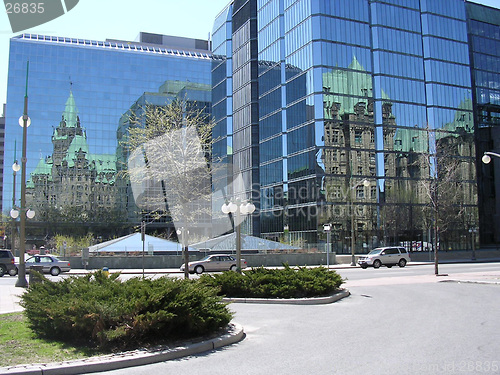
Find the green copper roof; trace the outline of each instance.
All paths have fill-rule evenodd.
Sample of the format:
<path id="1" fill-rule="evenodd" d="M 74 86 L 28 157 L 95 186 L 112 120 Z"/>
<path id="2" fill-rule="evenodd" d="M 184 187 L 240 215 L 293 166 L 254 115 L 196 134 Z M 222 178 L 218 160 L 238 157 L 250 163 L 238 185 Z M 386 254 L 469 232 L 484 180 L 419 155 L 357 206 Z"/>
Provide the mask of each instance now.
<path id="1" fill-rule="evenodd" d="M 27 182 L 27 188 L 33 188 L 34 186 L 32 179 L 33 176 L 43 176 L 41 175 L 49 176 L 49 181 L 53 180 L 52 179 L 51 177 L 52 173 L 52 159 L 48 157 L 47 161 L 42 158 L 43 159 L 40 159 L 37 166 L 34 171 L 30 174 L 30 178 Z"/>
<path id="2" fill-rule="evenodd" d="M 82 151 L 86 153 L 86 159 L 89 159 L 88 154 L 89 154 L 89 150 L 87 142 L 85 137 L 83 136 L 76 135 L 73 139 L 73 140 L 67 151 L 67 152 L 66 156 L 64 160 L 67 161 L 69 167 L 73 167 L 74 166 L 74 162 L 77 158 L 76 154 L 81 151 Z"/>
<path id="3" fill-rule="evenodd" d="M 77 126 L 78 118 L 78 111 L 72 91 L 70 91 L 70 95 L 67 100 L 66 102 L 65 109 L 63 113 L 63 118 L 66 122 L 66 126 L 69 127 L 75 127 Z"/>

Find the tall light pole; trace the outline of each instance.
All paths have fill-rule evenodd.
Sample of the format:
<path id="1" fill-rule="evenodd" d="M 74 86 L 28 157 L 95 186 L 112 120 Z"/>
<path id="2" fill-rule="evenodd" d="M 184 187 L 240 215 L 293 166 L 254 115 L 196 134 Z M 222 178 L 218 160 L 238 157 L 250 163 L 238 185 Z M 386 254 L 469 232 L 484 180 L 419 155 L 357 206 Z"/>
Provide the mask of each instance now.
<path id="1" fill-rule="evenodd" d="M 475 247 L 475 234 L 476 234 L 478 230 L 476 227 L 472 227 L 470 228 L 469 229 L 469 233 L 471 233 L 472 247 L 472 255 L 471 260 L 476 260 Z"/>
<path id="2" fill-rule="evenodd" d="M 19 125 L 23 127 L 22 153 L 21 164 L 22 167 L 21 172 L 21 181 L 20 222 L 20 247 L 19 260 L 18 279 L 15 285 L 17 287 L 27 287 L 25 263 L 26 218 L 28 212 L 32 213 L 34 211 L 26 211 L 26 164 L 27 160 L 26 156 L 27 140 L 27 129 L 31 122 L 30 118 L 28 116 L 28 81 L 29 61 L 27 61 L 26 79 L 23 116 L 19 118 Z"/>
<path id="3" fill-rule="evenodd" d="M 236 231 L 236 246 L 237 268 L 237 272 L 241 274 L 241 226 L 242 222 L 241 215 L 251 215 L 255 210 L 255 206 L 251 202 L 245 203 L 238 202 L 232 202 L 226 203 L 222 205 L 221 210 L 225 215 L 231 213 L 235 216 L 234 223 Z"/>
<path id="4" fill-rule="evenodd" d="M 350 207 L 351 215 L 351 266 L 356 266 L 355 253 L 355 227 L 354 202 L 354 193 L 355 189 L 361 185 L 365 186 L 363 187 L 367 187 L 370 185 L 369 181 L 365 180 L 362 181 L 355 185 L 350 187 L 351 193 Z"/>
<path id="5" fill-rule="evenodd" d="M 13 188 L 12 209 L 10 213 L 10 214 L 13 220 L 12 228 L 11 243 L 11 249 L 14 253 L 15 243 L 15 237 L 16 229 L 17 229 L 15 217 L 16 199 L 16 178 L 17 172 L 19 172 L 21 168 L 21 166 L 19 165 L 15 155 L 14 156 L 15 161 L 12 166 L 13 172 Z M 16 150 L 16 145 L 15 148 Z"/>

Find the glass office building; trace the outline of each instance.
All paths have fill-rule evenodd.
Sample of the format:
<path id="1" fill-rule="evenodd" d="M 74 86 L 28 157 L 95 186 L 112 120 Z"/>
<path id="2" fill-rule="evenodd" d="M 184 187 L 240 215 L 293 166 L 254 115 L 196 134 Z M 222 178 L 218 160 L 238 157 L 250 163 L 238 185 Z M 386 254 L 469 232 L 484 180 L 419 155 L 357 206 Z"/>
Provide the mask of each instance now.
<path id="1" fill-rule="evenodd" d="M 230 180 L 241 174 L 245 183 L 232 194 L 253 201 L 260 209 L 260 215 L 247 230 L 267 238 L 303 242 L 316 242 L 323 237 L 323 224 L 331 224 L 338 252 L 347 251 L 353 242 L 357 249 L 399 241 L 430 241 L 433 228 L 439 227 L 440 241 L 454 248 L 460 247 L 469 228 L 478 225 L 477 204 L 476 147 L 474 137 L 473 94 L 469 53 L 466 4 L 461 0 L 345 0 L 323 1 L 299 0 L 234 0 L 215 20 L 213 33 L 214 66 L 212 70 L 214 110 L 219 133 L 227 135 L 219 141 L 217 150 L 227 158 Z"/>
<path id="2" fill-rule="evenodd" d="M 500 9 L 494 9 L 472 3 L 467 3 L 467 12 L 473 86 L 474 109 L 476 125 L 477 155 L 481 157 L 485 151 L 500 151 L 500 26 Z M 488 165 L 479 162 L 478 172 L 480 235 L 482 243 L 500 243 L 500 188 L 500 171 L 497 163 L 493 162 Z"/>
<path id="3" fill-rule="evenodd" d="M 146 103 L 158 105 L 176 97 L 183 99 L 196 92 L 194 100 L 205 103 L 210 111 L 211 96 L 210 87 L 211 54 L 208 41 L 163 36 L 143 33 L 137 42 L 97 41 L 25 34 L 11 39 L 6 117 L 4 181 L 3 188 L 3 211 L 8 213 L 12 206 L 13 196 L 19 206 L 20 189 L 19 178 L 13 191 L 12 165 L 15 159 L 21 164 L 22 130 L 17 119 L 22 116 L 26 85 L 28 96 L 28 114 L 31 119 L 27 142 L 27 207 L 34 209 L 37 215 L 28 224 L 31 231 L 39 224 L 38 237 L 50 234 L 58 226 L 67 222 L 94 232 L 107 227 L 105 235 L 110 234 L 114 224 L 136 224 L 141 219 L 133 214 L 132 196 L 126 187 L 117 183 L 119 163 L 124 157 L 118 140 L 126 131 L 126 115 Z"/>

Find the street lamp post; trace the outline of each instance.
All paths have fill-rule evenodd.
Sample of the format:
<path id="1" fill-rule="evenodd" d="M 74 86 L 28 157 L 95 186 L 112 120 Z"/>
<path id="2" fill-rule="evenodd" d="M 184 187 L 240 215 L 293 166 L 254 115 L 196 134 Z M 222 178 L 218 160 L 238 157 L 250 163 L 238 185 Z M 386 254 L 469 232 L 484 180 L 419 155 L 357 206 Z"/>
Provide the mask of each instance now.
<path id="1" fill-rule="evenodd" d="M 469 227 L 469 233 L 471 233 L 472 247 L 472 255 L 471 260 L 475 261 L 476 260 L 475 247 L 475 234 L 476 234 L 478 230 L 479 229 L 475 227 L 471 227 L 470 229 Z"/>
<path id="2" fill-rule="evenodd" d="M 367 187 L 371 184 L 366 180 L 363 180 L 363 181 L 351 187 L 351 198 L 350 202 L 351 220 L 351 266 L 356 266 L 355 255 L 355 229 L 354 208 L 354 193 L 355 189 L 361 185 L 365 186 L 363 187 Z"/>
<path id="3" fill-rule="evenodd" d="M 331 226 L 332 228 L 331 224 L 324 224 L 323 229 L 324 227 L 324 231 L 327 233 L 326 248 L 326 255 L 327 269 L 329 269 L 330 265 L 329 259 L 330 247 L 330 242 Z"/>
<path id="4" fill-rule="evenodd" d="M 236 246 L 237 268 L 237 272 L 241 274 L 241 223 L 241 215 L 252 214 L 255 210 L 255 205 L 249 202 L 247 203 L 242 203 L 237 200 L 237 203 L 233 202 L 226 203 L 222 205 L 221 210 L 225 215 L 230 213 L 236 216 L 234 221 L 236 232 Z"/>
<path id="5" fill-rule="evenodd" d="M 19 166 L 17 159 L 12 166 L 13 172 L 13 190 L 12 207 L 13 207 L 10 214 L 13 220 L 12 232 L 11 241 L 11 249 L 14 253 L 15 243 L 16 223 L 15 218 L 12 216 L 16 206 L 16 178 L 17 172 L 19 172 L 21 168 L 20 164 Z"/>
<path id="6" fill-rule="evenodd" d="M 27 63 L 26 79 L 23 116 L 19 118 L 19 125 L 23 127 L 22 151 L 21 166 L 22 164 L 21 175 L 21 194 L 20 209 L 21 213 L 20 218 L 20 247 L 19 262 L 18 279 L 15 285 L 17 287 L 27 287 L 25 263 L 25 246 L 26 224 L 26 217 L 29 212 L 34 214 L 34 211 L 26 211 L 26 164 L 27 160 L 26 156 L 27 140 L 27 129 L 31 122 L 30 118 L 28 116 L 28 82 L 29 60 Z"/>

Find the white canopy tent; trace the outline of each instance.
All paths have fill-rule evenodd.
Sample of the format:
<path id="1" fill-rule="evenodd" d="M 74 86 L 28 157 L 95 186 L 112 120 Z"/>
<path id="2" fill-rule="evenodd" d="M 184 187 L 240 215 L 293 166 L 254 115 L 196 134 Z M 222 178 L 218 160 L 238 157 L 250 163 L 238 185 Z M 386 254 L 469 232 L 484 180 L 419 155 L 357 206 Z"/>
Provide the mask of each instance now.
<path id="1" fill-rule="evenodd" d="M 145 235 L 144 245 L 140 233 L 134 233 L 126 236 L 108 241 L 95 245 L 89 247 L 89 253 L 118 253 L 122 254 L 129 253 L 135 253 L 144 251 L 147 254 L 153 255 L 154 254 L 165 254 L 180 255 L 182 252 L 182 247 L 179 243 L 148 235 Z M 189 251 L 198 251 L 198 250 L 189 246 Z"/>

